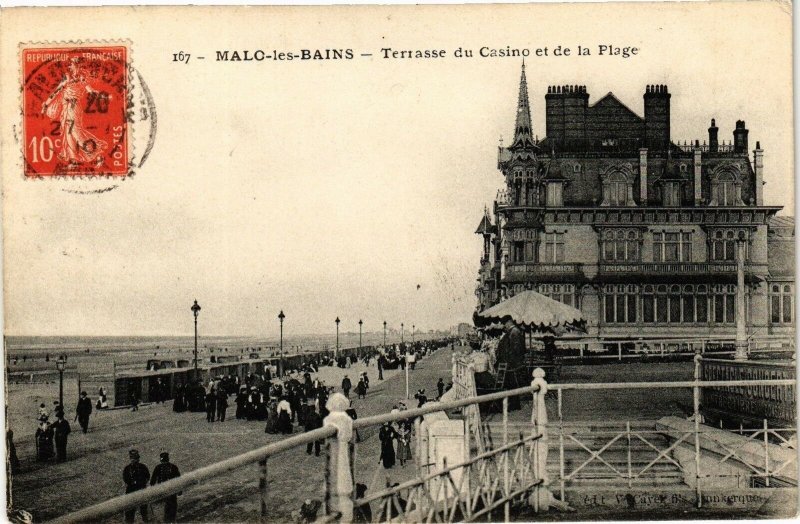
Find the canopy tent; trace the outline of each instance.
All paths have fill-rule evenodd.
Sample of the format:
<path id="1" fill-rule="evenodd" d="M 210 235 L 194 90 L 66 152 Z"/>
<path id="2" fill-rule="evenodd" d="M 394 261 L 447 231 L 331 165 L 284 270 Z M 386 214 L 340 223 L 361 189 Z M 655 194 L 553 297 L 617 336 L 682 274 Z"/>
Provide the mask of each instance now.
<path id="1" fill-rule="evenodd" d="M 534 331 L 552 332 L 558 334 L 571 330 L 585 331 L 586 320 L 580 310 L 557 301 L 531 290 L 526 290 L 484 311 L 474 313 L 473 318 L 476 327 L 494 327 L 498 324 L 502 324 L 509 319 L 524 329 Z"/>

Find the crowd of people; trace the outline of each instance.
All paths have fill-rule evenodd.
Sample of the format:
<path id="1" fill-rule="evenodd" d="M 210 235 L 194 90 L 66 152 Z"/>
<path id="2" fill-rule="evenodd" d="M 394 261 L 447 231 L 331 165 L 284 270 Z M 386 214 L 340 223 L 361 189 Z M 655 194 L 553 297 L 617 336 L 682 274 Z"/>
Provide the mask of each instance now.
<path id="1" fill-rule="evenodd" d="M 322 366 L 335 366 L 341 369 L 350 369 L 361 361 L 367 366 L 374 361 L 378 372 L 378 380 L 383 380 L 383 369 L 414 368 L 416 363 L 442 345 L 412 344 L 407 343 L 369 349 L 358 355 L 345 355 L 334 358 L 326 354 L 317 355 L 296 366 L 287 366 L 280 378 L 275 367 L 266 366 L 261 373 L 248 375 L 242 379 L 238 376 L 217 376 L 205 382 L 196 381 L 170 389 L 167 381 L 159 377 L 149 385 L 148 400 L 156 404 L 173 398 L 173 412 L 204 412 L 209 423 L 225 422 L 231 400 L 235 408 L 234 418 L 241 420 L 263 422 L 266 433 L 289 435 L 298 430 L 309 432 L 322 427 L 324 418 L 328 415 L 327 400 L 337 387 L 327 385 L 317 374 Z M 38 461 L 48 461 L 55 457 L 58 462 L 67 458 L 67 440 L 72 428 L 65 417 L 64 408 L 59 402 L 55 402 L 51 413 L 43 403 L 37 413 L 36 448 Z M 379 461 L 387 470 L 398 462 L 402 468 L 412 458 L 411 440 L 415 422 L 410 418 L 382 425 L 378 434 L 381 445 Z M 130 450 L 130 462 L 123 474 L 127 493 L 180 476 L 177 467 L 170 463 L 168 453 L 164 452 L 152 474 L 140 461 L 137 450 Z M 101 387 L 95 405 L 85 391 L 81 392 L 75 411 L 75 418 L 84 434 L 89 430 L 89 419 L 94 409 L 108 409 L 108 398 Z M 352 377 L 347 372 L 338 385 L 349 400 L 354 392 L 357 399 L 365 399 L 370 389 L 369 371 L 360 371 Z M 174 522 L 177 510 L 177 498 L 171 495 L 165 504 L 164 522 Z M 308 443 L 306 453 L 320 456 L 322 439 Z M 415 396 L 419 408 L 428 400 L 424 390 L 420 389 Z M 439 398 L 448 388 L 440 377 L 436 385 Z M 352 399 L 347 413 L 354 421 L 358 417 Z M 138 409 L 139 397 L 131 395 L 132 410 Z M 133 522 L 135 509 L 125 513 L 125 521 Z M 397 412 L 406 409 L 405 403 L 401 402 L 391 410 Z M 7 438 L 13 448 L 13 433 L 7 432 Z M 138 508 L 146 520 L 147 508 Z M 357 442 L 361 439 L 356 430 L 355 438 Z M 370 511 L 368 506 L 359 511 Z"/>

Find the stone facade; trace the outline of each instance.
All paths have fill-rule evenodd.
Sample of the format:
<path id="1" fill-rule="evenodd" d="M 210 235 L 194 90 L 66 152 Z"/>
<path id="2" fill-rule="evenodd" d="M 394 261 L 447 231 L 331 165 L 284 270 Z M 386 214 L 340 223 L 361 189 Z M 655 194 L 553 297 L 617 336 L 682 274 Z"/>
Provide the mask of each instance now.
<path id="1" fill-rule="evenodd" d="M 794 222 L 791 217 L 775 216 L 782 208 L 763 204 L 763 151 L 758 142 L 750 152 L 745 121 L 738 121 L 730 139 L 721 141 L 713 119 L 706 140 L 678 143 L 670 139 L 670 97 L 667 86 L 659 85 L 645 87 L 643 119 L 610 93 L 591 105 L 585 86 L 550 86 L 545 96 L 547 137 L 534 139 L 525 73 L 523 65 L 513 144 L 498 149 L 498 166 L 507 184 L 498 194 L 492 210 L 486 210 L 476 233 L 483 236 L 484 246 L 476 292 L 479 311 L 525 289 L 533 289 L 582 309 L 589 322 L 589 334 L 603 337 L 728 336 L 735 334 L 736 250 L 741 248 L 745 257 L 747 334 L 793 334 L 794 325 Z"/>

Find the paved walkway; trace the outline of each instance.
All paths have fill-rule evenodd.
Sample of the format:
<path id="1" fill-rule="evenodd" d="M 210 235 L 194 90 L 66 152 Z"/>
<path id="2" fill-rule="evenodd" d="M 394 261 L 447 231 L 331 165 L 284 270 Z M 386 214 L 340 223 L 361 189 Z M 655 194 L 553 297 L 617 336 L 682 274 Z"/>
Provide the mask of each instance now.
<path id="1" fill-rule="evenodd" d="M 15 435 L 22 471 L 12 479 L 12 506 L 32 512 L 36 521 L 46 520 L 110 498 L 125 491 L 120 472 L 128 461 L 127 450 L 133 446 L 140 451 L 143 463 L 152 469 L 157 464 L 160 451 L 169 451 L 173 461 L 184 473 L 278 440 L 282 437 L 264 433 L 264 423 L 230 419 L 223 423 L 207 423 L 204 413 L 173 413 L 171 403 L 147 406 L 136 412 L 122 410 L 93 414 L 89 434 L 83 435 L 75 423 L 69 443 L 68 462 L 39 464 L 34 461 L 34 445 L 31 435 Z M 252 520 L 259 515 L 258 472 L 255 465 L 223 476 L 186 491 L 179 499 L 179 520 L 225 522 Z M 325 458 L 306 454 L 304 449 L 295 449 L 269 460 L 269 503 L 271 520 L 286 521 L 292 511 L 298 509 L 305 498 L 322 498 L 325 466 Z M 413 465 L 385 470 L 378 464 L 379 446 L 377 430 L 362 431 L 363 442 L 357 448 L 356 481 L 368 484 L 371 491 L 386 484 L 385 472 L 394 483 L 410 477 L 414 471 Z M 366 400 L 356 400 L 354 404 L 360 417 L 384 413 L 405 397 L 405 378 L 400 370 L 384 372 L 386 380 L 378 381 L 375 365 L 369 368 L 371 387 Z M 410 376 L 411 406 L 417 406 L 412 394 L 423 386 L 429 395 L 435 396 L 435 384 L 439 377 L 449 381 L 451 350 L 442 349 L 418 363 Z M 337 370 L 327 384 L 338 384 L 344 371 L 354 378 L 359 369 Z M 155 511 L 161 517 L 161 506 L 155 505 Z M 233 417 L 233 407 L 227 411 Z M 328 368 L 325 375 L 335 370 Z"/>

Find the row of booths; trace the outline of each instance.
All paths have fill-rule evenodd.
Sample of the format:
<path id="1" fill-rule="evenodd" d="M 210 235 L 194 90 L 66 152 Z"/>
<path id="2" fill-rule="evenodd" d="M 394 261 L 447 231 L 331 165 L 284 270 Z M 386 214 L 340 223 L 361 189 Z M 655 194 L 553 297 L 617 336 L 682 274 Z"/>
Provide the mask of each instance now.
<path id="1" fill-rule="evenodd" d="M 101 388 L 106 395 L 109 406 L 118 407 L 130 406 L 136 397 L 142 403 L 174 399 L 178 387 L 187 385 L 195 380 L 194 360 L 165 360 L 149 359 L 145 370 L 121 370 L 113 369 L 102 373 L 82 374 L 79 378 L 79 389 L 94 395 L 99 394 Z M 275 356 L 265 357 L 256 352 L 248 355 L 211 356 L 206 363 L 201 358 L 198 363 L 197 376 L 202 383 L 207 383 L 210 379 L 222 376 L 239 377 L 239 382 L 244 382 L 247 376 L 264 374 L 266 369 L 271 368 L 274 372 L 280 359 Z M 308 362 L 324 356 L 332 356 L 333 352 L 329 350 L 312 353 L 284 355 L 283 360 L 284 369 L 299 368 Z M 374 346 L 339 349 L 339 356 L 353 356 L 360 358 L 376 350 Z"/>

